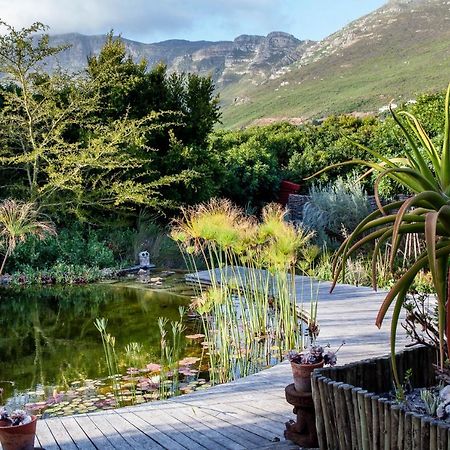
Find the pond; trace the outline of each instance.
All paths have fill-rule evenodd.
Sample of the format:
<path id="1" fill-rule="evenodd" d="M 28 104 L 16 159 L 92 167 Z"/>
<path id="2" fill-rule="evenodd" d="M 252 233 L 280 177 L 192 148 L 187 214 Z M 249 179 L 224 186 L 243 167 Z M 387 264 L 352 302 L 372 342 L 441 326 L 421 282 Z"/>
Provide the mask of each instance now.
<path id="1" fill-rule="evenodd" d="M 143 287 L 120 284 L 99 284 L 84 286 L 60 286 L 33 288 L 4 288 L 0 290 L 0 404 L 22 407 L 26 404 L 29 409 L 44 416 L 63 415 L 109 408 L 161 398 L 157 366 L 160 362 L 160 331 L 158 325 L 158 317 L 168 318 L 167 328 L 170 332 L 171 321 L 179 320 L 179 307 L 188 305 L 189 297 L 166 291 L 156 291 Z M 208 368 L 201 336 L 201 322 L 184 317 L 183 322 L 186 328 L 180 343 L 180 357 L 184 359 L 184 374 L 180 375 L 182 383 L 178 387 L 178 391 L 187 392 L 208 386 L 207 374 Z M 109 376 L 100 333 L 94 325 L 95 318 L 103 317 L 108 320 L 107 332 L 115 338 L 115 348 L 120 376 L 117 380 Z M 132 342 L 139 343 L 139 355 L 134 355 L 134 361 L 138 367 L 132 367 L 124 347 Z M 114 381 L 121 385 L 119 394 L 113 387 Z M 165 389 L 165 395 L 172 395 L 171 389 Z"/>

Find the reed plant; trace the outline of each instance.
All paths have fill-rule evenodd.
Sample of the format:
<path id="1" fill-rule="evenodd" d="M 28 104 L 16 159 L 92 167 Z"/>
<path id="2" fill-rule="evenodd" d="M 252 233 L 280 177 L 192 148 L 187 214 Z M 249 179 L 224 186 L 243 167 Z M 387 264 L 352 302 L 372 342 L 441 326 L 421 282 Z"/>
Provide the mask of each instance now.
<path id="1" fill-rule="evenodd" d="M 131 389 L 132 403 L 134 404 L 136 400 L 136 382 L 135 378 L 137 367 L 140 367 L 142 362 L 142 352 L 143 348 L 142 344 L 136 342 L 132 342 L 125 346 L 125 354 L 129 372 L 131 379 Z"/>
<path id="2" fill-rule="evenodd" d="M 197 273 L 196 259 L 201 256 L 208 271 L 212 286 L 207 291 L 198 283 L 199 292 L 193 306 L 201 316 L 211 359 L 211 378 L 215 381 L 224 381 L 256 371 L 251 360 L 270 360 L 269 354 L 275 347 L 280 356 L 289 349 L 301 347 L 304 332 L 298 319 L 295 280 L 295 272 L 298 259 L 308 248 L 311 235 L 300 228 L 296 228 L 285 220 L 285 212 L 279 204 L 269 204 L 263 210 L 260 222 L 226 200 L 213 199 L 207 203 L 184 209 L 182 217 L 173 224 L 171 236 L 177 242 L 186 258 L 188 269 Z"/>
<path id="3" fill-rule="evenodd" d="M 160 398 L 166 398 L 170 395 L 175 395 L 179 393 L 179 362 L 181 358 L 182 344 L 183 335 L 185 330 L 184 317 L 186 312 L 185 308 L 181 307 L 179 309 L 180 320 L 170 322 L 170 334 L 168 328 L 169 322 L 167 318 L 160 317 L 158 320 L 158 325 L 160 332 L 160 364 L 161 368 L 160 373 Z M 169 384 L 169 375 L 171 375 L 171 381 Z M 171 383 L 171 389 L 168 388 Z"/>
<path id="4" fill-rule="evenodd" d="M 110 334 L 106 331 L 108 321 L 104 318 L 97 318 L 94 322 L 95 326 L 100 333 L 102 341 L 109 377 L 111 380 L 113 393 L 117 404 L 120 405 L 122 400 L 122 394 L 119 379 L 118 360 L 115 348 L 115 337 Z"/>

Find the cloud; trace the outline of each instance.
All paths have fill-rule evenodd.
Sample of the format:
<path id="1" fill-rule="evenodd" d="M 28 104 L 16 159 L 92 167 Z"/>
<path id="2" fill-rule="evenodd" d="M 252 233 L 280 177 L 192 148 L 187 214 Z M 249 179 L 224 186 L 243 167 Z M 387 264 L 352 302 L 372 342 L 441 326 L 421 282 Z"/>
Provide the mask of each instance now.
<path id="1" fill-rule="evenodd" d="M 26 26 L 38 20 L 50 26 L 50 33 L 80 32 L 86 34 L 102 34 L 112 29 L 126 37 L 146 41 L 172 38 L 209 39 L 227 35 L 228 39 L 241 33 L 253 33 L 258 30 L 270 31 L 283 29 L 283 25 L 288 19 L 279 6 L 279 2 L 275 0 L 107 0 L 22 0 L 16 1 L 0 0 L 1 18 L 15 27 Z"/>

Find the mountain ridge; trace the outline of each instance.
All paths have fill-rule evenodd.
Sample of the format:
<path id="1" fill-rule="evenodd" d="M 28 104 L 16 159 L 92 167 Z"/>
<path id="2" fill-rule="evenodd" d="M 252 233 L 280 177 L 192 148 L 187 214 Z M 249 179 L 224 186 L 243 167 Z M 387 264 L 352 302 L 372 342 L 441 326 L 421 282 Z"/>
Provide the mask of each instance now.
<path id="1" fill-rule="evenodd" d="M 234 127 L 257 123 L 273 122 L 279 119 L 294 118 L 298 122 L 331 114 L 346 113 L 359 114 L 376 113 L 394 98 L 398 104 L 413 98 L 419 93 L 445 89 L 450 79 L 450 1 L 436 0 L 392 0 L 376 10 L 350 23 L 341 29 L 311 46 L 299 61 L 289 66 L 285 73 L 258 86 L 253 86 L 241 84 L 233 87 L 233 93 L 227 86 L 222 92 L 224 107 L 223 120 L 227 127 Z M 247 102 L 234 102 L 233 98 L 244 96 Z"/>
<path id="2" fill-rule="evenodd" d="M 233 41 L 191 41 L 179 39 L 167 40 L 154 43 L 144 43 L 120 37 L 132 58 L 137 61 L 146 59 L 150 67 L 160 62 L 166 63 L 169 71 L 179 71 L 194 72 L 203 75 L 211 75 L 219 88 L 244 77 L 263 79 L 283 67 L 290 64 L 300 58 L 306 48 L 312 45 L 313 41 L 302 41 L 290 34 L 279 31 L 274 31 L 265 36 L 244 34 L 236 37 Z M 55 61 L 50 61 L 49 70 L 54 69 L 57 64 L 73 72 L 77 72 L 85 68 L 88 56 L 98 54 L 106 39 L 106 35 L 84 35 L 80 33 L 50 34 L 50 45 L 68 44 L 70 47 L 60 53 Z"/>
<path id="3" fill-rule="evenodd" d="M 450 0 L 389 0 L 380 8 L 354 21 L 320 41 L 301 40 L 290 34 L 282 32 L 272 32 L 266 36 L 241 34 L 232 41 L 190 41 L 178 39 L 146 44 L 122 38 L 128 52 L 136 60 L 147 59 L 150 67 L 161 61 L 166 63 L 169 71 L 183 71 L 212 76 L 222 100 L 224 127 L 236 127 L 279 120 L 290 120 L 296 123 L 335 113 L 363 114 L 376 112 L 394 98 L 399 102 L 406 101 L 421 92 L 444 89 L 450 78 Z M 102 35 L 87 36 L 76 33 L 49 36 L 52 45 L 68 42 L 73 46 L 59 55 L 60 65 L 74 71 L 81 70 L 85 66 L 88 55 L 98 53 L 106 38 Z"/>

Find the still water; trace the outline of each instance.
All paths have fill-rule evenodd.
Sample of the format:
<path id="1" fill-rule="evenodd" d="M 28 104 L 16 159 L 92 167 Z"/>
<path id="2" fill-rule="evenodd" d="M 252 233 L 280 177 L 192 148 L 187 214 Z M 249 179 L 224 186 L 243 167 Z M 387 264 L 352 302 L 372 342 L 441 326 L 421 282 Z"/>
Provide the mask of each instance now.
<path id="1" fill-rule="evenodd" d="M 59 286 L 32 288 L 9 288 L 0 290 L 0 403 L 13 407 L 27 404 L 29 408 L 45 416 L 69 414 L 119 406 L 116 395 L 111 392 L 110 382 L 100 334 L 94 325 L 95 319 L 101 317 L 108 318 L 107 331 L 115 337 L 118 365 L 124 380 L 120 380 L 124 391 L 121 395 L 121 404 L 142 402 L 158 398 L 158 380 L 153 370 L 146 369 L 160 362 L 160 333 L 157 322 L 159 317 L 164 317 L 171 321 L 179 320 L 179 307 L 188 305 L 188 297 L 165 291 L 155 291 L 141 287 L 116 284 L 98 284 L 85 286 Z M 208 383 L 201 378 L 202 346 L 198 339 L 187 339 L 183 337 L 181 344 L 181 357 L 193 356 L 184 383 L 186 393 Z M 140 367 L 131 368 L 127 364 L 124 347 L 132 341 L 142 345 Z M 183 335 L 192 335 L 200 332 L 201 327 L 198 321 L 185 319 L 186 330 Z"/>

